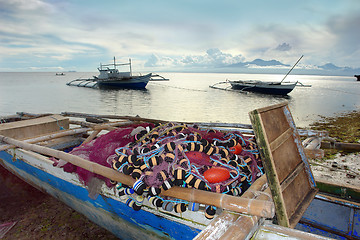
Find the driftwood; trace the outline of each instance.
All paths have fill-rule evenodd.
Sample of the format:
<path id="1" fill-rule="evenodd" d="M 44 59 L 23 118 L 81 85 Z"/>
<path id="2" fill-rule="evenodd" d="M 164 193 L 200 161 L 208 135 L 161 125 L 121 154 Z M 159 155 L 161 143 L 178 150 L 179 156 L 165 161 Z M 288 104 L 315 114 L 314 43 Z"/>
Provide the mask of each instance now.
<path id="1" fill-rule="evenodd" d="M 323 142 L 325 141 L 321 142 L 321 146 L 320 147 L 324 149 L 334 149 L 348 151 L 360 151 L 360 144 L 354 143 L 350 143 L 332 142 Z"/>
<path id="2" fill-rule="evenodd" d="M 267 201 L 237 197 L 224 194 L 219 194 L 200 190 L 177 187 L 173 187 L 168 190 L 163 192 L 162 195 L 185 200 L 191 202 L 196 202 L 221 208 L 231 211 L 248 214 L 269 218 L 274 217 L 274 206 L 271 201 Z M 0 135 L 0 141 L 1 141 L 14 145 L 23 149 L 33 151 L 63 160 L 94 173 L 101 175 L 112 180 L 120 182 L 127 185 L 132 186 L 135 181 L 132 177 L 119 172 L 111 168 L 89 161 L 77 156 L 57 150 L 33 144 L 31 144 Z"/>

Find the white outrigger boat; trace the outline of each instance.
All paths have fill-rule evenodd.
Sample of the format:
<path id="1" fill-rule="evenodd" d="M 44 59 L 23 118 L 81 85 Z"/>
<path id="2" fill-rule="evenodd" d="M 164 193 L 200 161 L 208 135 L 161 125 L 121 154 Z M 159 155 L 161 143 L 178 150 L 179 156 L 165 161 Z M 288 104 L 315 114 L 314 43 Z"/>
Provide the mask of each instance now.
<path id="1" fill-rule="evenodd" d="M 165 121 L 135 117 L 69 113 L 38 115 L 24 114 L 2 118 L 8 122 L 0 124 L 0 163 L 11 172 L 33 186 L 57 198 L 122 239 L 292 239 L 327 239 L 327 237 L 339 237 L 359 239 L 360 205 L 360 189 L 356 187 L 335 186 L 314 180 L 287 104 L 280 104 L 251 112 L 252 126 L 241 124 L 181 123 L 170 123 Z M 252 144 L 248 145 L 255 134 L 265 172 L 241 165 L 236 165 L 239 169 L 233 168 L 231 164 L 217 160 L 227 147 L 233 152 L 225 154 L 223 158 L 235 156 L 249 163 L 255 164 L 250 158 L 259 153 Z M 157 166 L 164 164 L 177 170 L 189 161 L 193 163 L 184 176 L 179 171 L 171 173 L 159 172 L 161 184 L 160 190 L 153 185 L 141 189 L 146 177 L 152 174 L 146 170 L 158 171 Z M 201 171 L 204 156 L 211 160 L 206 170 L 214 168 L 230 169 L 230 175 L 218 183 Z M 215 133 L 228 139 L 217 139 L 207 150 L 198 148 L 201 141 L 192 137 L 204 136 L 204 139 Z M 244 140 L 241 153 L 223 143 L 231 141 L 230 134 Z M 143 146 L 153 146 L 166 138 L 163 146 L 144 150 Z M 135 159 L 129 151 L 135 149 L 140 151 Z M 337 191 L 346 192 L 346 196 L 333 196 Z M 219 149 L 218 153 L 210 154 L 209 149 Z M 194 128 L 201 135 L 193 134 L 189 130 Z M 223 184 L 231 178 L 236 179 L 227 185 Z M 164 162 L 158 162 L 156 156 L 163 157 Z M 273 128 L 274 121 L 283 123 Z M 87 122 L 79 121 L 79 117 L 86 118 Z M 95 155 L 101 162 L 92 161 Z M 134 165 L 131 173 L 125 170 Z M 137 165 L 137 161 L 144 161 L 143 165 Z M 176 135 L 175 141 L 167 141 Z M 80 174 L 86 170 L 86 177 Z M 72 149 L 70 153 L 66 153 L 66 149 Z M 256 167 L 262 168 L 260 161 Z M 267 173 L 262 175 L 251 173 Z M 151 154 L 151 158 L 145 158 Z"/>
<path id="2" fill-rule="evenodd" d="M 109 64 L 100 64 L 100 67 L 98 67 L 99 75 L 94 77 L 90 79 L 76 79 L 71 81 L 66 84 L 70 86 L 88 87 L 93 88 L 118 89 L 145 89 L 149 81 L 164 81 L 168 80 L 161 76 L 156 74 L 149 73 L 145 75 L 133 75 L 132 71 L 131 62 L 130 58 L 128 63 L 117 64 L 114 56 L 113 63 Z M 117 67 L 129 65 L 129 71 L 124 72 L 120 72 Z M 155 77 L 160 77 L 159 79 L 155 79 Z"/>

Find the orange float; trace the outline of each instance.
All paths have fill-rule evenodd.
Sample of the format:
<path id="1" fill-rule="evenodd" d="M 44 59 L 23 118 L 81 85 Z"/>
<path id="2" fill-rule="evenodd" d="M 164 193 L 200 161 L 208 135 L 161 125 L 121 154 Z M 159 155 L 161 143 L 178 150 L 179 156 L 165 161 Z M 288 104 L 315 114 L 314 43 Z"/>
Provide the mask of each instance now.
<path id="1" fill-rule="evenodd" d="M 242 152 L 242 148 L 241 144 L 238 143 L 238 144 L 233 147 L 229 148 L 229 149 L 232 153 L 237 155 L 241 153 Z"/>
<path id="2" fill-rule="evenodd" d="M 227 169 L 219 167 L 213 167 L 204 172 L 203 177 L 210 183 L 217 183 L 225 181 L 229 179 L 230 177 L 230 173 Z"/>

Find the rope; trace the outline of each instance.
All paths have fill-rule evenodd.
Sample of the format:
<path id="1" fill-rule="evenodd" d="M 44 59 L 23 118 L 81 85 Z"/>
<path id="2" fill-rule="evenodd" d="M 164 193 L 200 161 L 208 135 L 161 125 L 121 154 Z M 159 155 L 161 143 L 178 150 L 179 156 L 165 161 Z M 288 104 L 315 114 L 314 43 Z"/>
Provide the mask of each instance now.
<path id="1" fill-rule="evenodd" d="M 246 191 L 249 191 L 254 194 L 254 198 L 253 196 L 252 199 L 257 198 L 261 195 L 264 195 L 268 197 L 271 202 L 272 198 L 271 194 L 268 193 L 263 191 L 253 191 L 249 189 Z"/>
<path id="2" fill-rule="evenodd" d="M 51 118 L 55 119 L 58 126 L 60 130 L 64 130 L 66 129 L 59 124 L 59 120 L 54 117 L 50 116 Z"/>
<path id="3" fill-rule="evenodd" d="M 164 87 L 172 88 L 177 89 L 187 90 L 189 91 L 204 92 L 209 92 L 205 90 L 193 89 L 180 87 L 170 86 L 165 85 L 156 83 L 152 83 L 152 85 L 156 85 Z"/>
<path id="4" fill-rule="evenodd" d="M 335 89 L 333 89 L 321 87 L 316 87 L 318 88 L 331 91 L 339 92 L 343 93 L 356 95 L 360 95 L 360 93 L 351 92 Z"/>

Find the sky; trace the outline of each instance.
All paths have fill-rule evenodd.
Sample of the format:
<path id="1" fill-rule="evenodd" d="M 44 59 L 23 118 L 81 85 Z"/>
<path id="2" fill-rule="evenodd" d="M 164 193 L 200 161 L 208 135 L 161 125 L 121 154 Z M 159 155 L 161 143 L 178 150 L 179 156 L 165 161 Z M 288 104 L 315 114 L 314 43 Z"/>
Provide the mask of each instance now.
<path id="1" fill-rule="evenodd" d="M 135 0 L 13 0 L 0 0 L 0 72 L 43 71 L 79 71 L 96 72 L 100 63 L 110 63 L 115 55 L 117 62 L 127 62 L 130 57 L 135 70 L 148 72 L 171 71 L 239 71 L 278 68 L 289 68 L 304 54 L 297 68 L 313 71 L 320 71 L 344 69 L 358 71 L 360 66 L 360 0 L 304 0 L 300 1 L 278 0 L 255 0 L 251 1 L 235 0 L 214 1 L 210 0 Z"/>

